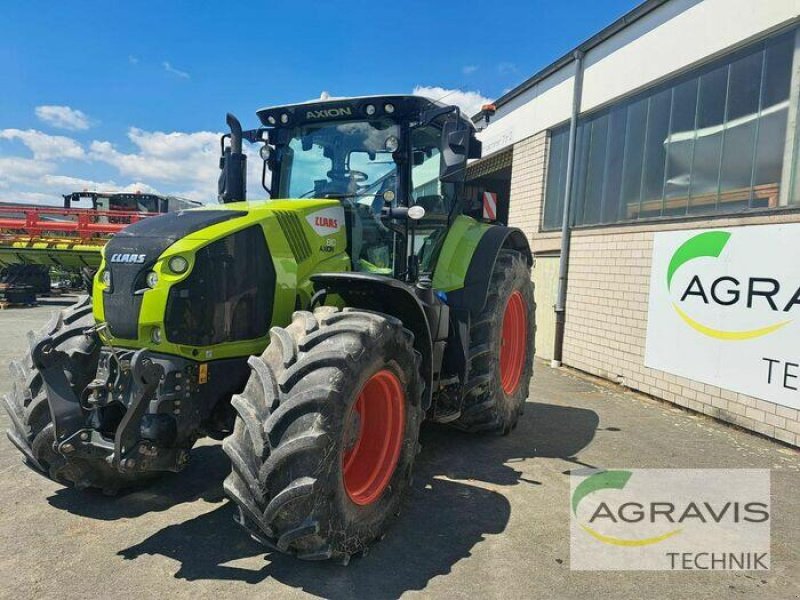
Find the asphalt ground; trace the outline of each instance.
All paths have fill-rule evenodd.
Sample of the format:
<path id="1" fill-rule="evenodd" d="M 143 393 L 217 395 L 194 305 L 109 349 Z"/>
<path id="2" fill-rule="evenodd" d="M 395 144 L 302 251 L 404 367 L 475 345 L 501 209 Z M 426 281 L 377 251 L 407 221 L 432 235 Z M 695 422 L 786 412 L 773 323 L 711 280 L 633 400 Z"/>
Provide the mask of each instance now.
<path id="1" fill-rule="evenodd" d="M 424 426 L 413 488 L 403 513 L 385 539 L 373 546 L 368 556 L 353 559 L 348 567 L 327 563 L 304 563 L 281 555 L 267 554 L 232 521 L 233 509 L 221 490 L 229 465 L 218 443 L 201 443 L 184 473 L 165 476 L 148 488 L 115 497 L 63 488 L 26 468 L 11 443 L 0 439 L 0 594 L 2 598 L 259 598 L 389 598 L 420 595 L 445 598 L 758 598 L 792 598 L 800 596 L 800 484 L 800 454 L 796 450 L 567 370 L 554 370 L 538 362 L 528 406 L 517 429 L 508 437 L 476 437 L 435 426 Z M 766 468 L 772 470 L 772 569 L 765 572 L 594 572 L 569 570 L 569 472 L 589 466 L 604 468 Z M 0 394 L 8 390 L 7 364 L 26 349 L 26 331 L 39 328 L 48 318 L 54 306 L 0 310 Z M 8 427 L 8 416 L 1 414 L 0 427 Z"/>

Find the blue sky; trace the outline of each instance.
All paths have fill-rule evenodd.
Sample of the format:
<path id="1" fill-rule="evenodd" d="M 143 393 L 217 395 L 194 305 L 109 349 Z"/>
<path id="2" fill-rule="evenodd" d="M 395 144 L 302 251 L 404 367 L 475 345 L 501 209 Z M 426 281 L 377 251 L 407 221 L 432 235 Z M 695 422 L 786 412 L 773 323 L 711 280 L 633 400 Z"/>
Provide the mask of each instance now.
<path id="1" fill-rule="evenodd" d="M 261 106 L 308 100 L 325 91 L 337 96 L 422 91 L 433 95 L 458 89 L 447 98 L 471 108 L 505 92 L 638 4 L 635 0 L 509 0 L 505 2 L 340 2 L 272 1 L 211 3 L 163 0 L 159 2 L 13 2 L 4 6 L 0 31 L 0 200 L 42 202 L 57 201 L 61 193 L 89 188 L 158 190 L 211 202 L 215 194 L 217 140 L 227 110 L 239 115 L 245 125 L 256 125 L 254 111 Z"/>

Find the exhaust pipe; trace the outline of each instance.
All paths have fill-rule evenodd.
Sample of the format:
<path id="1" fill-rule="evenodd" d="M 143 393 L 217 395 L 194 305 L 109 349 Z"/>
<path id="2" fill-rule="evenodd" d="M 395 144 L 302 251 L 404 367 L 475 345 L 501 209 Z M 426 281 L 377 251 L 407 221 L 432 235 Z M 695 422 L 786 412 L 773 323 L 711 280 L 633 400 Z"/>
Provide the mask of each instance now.
<path id="1" fill-rule="evenodd" d="M 226 113 L 226 122 L 231 132 L 230 134 L 231 142 L 230 146 L 232 153 L 241 154 L 242 150 L 242 128 L 238 119 L 232 113 Z"/>
<path id="2" fill-rule="evenodd" d="M 246 200 L 246 167 L 247 157 L 242 152 L 242 128 L 238 119 L 229 112 L 226 116 L 226 122 L 231 132 L 221 138 L 221 154 L 220 164 L 221 172 L 218 183 L 218 199 L 221 204 Z M 225 147 L 224 142 L 225 136 L 230 138 L 229 146 Z"/>

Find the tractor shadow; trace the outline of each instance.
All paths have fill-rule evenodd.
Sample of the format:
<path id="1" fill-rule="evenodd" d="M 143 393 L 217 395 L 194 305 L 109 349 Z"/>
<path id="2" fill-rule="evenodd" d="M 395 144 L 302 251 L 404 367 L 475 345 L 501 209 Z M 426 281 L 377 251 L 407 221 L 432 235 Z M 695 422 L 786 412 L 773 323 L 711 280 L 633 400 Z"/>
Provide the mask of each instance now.
<path id="1" fill-rule="evenodd" d="M 422 439 L 423 447 L 422 460 L 424 469 L 453 480 L 475 480 L 501 486 L 508 486 L 525 483 L 539 486 L 540 482 L 527 480 L 522 472 L 514 466 L 530 458 L 557 458 L 583 466 L 577 455 L 592 442 L 599 425 L 599 416 L 592 410 L 539 403 L 528 403 L 516 429 L 506 437 L 477 436 L 436 425 L 423 426 Z"/>
<path id="2" fill-rule="evenodd" d="M 225 498 L 222 486 L 223 481 L 230 471 L 230 463 L 217 444 L 196 447 L 192 452 L 192 460 L 184 471 L 177 474 L 171 473 L 165 474 L 149 484 L 122 492 L 116 496 L 105 496 L 98 490 L 77 490 L 73 488 L 62 488 L 46 499 L 51 506 L 80 516 L 98 520 L 112 521 L 120 519 L 138 517 L 148 513 L 165 511 L 179 504 L 190 502 L 200 499 L 210 503 L 222 502 Z"/>
<path id="3" fill-rule="evenodd" d="M 423 451 L 418 458 L 414 484 L 407 498 L 405 509 L 384 540 L 374 544 L 367 556 L 355 557 L 347 568 L 329 562 L 307 563 L 277 553 L 267 554 L 263 565 L 264 548 L 251 540 L 232 521 L 234 508 L 228 501 L 211 511 L 182 523 L 168 526 L 137 544 L 118 552 L 124 559 L 133 559 L 145 555 L 162 555 L 181 564 L 174 577 L 187 580 L 236 580 L 254 584 L 270 579 L 324 598 L 395 598 L 410 590 L 424 590 L 432 578 L 449 573 L 457 562 L 470 556 L 474 547 L 488 536 L 504 532 L 510 518 L 511 506 L 505 495 L 492 488 L 522 484 L 530 487 L 530 502 L 536 504 L 539 482 L 527 478 L 515 464 L 530 458 L 559 458 L 579 463 L 576 455 L 592 441 L 600 419 L 594 411 L 544 404 L 528 404 L 516 431 L 508 437 L 473 436 L 438 426 L 425 426 L 422 432 Z M 241 559 L 257 568 L 245 568 L 231 564 Z M 182 484 L 182 479 L 174 483 L 176 492 Z"/>

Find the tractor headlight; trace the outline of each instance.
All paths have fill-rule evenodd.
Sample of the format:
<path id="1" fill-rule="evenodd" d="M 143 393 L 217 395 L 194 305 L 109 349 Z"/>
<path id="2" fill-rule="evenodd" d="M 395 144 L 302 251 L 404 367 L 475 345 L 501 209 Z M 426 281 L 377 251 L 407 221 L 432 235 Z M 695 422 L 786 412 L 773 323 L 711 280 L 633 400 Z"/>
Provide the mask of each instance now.
<path id="1" fill-rule="evenodd" d="M 189 265 L 188 260 L 182 256 L 175 256 L 170 258 L 168 264 L 171 271 L 176 274 L 181 274 L 185 273 L 188 269 Z M 157 283 L 157 276 L 156 281 Z"/>
<path id="2" fill-rule="evenodd" d="M 269 146 L 265 144 L 265 145 L 260 148 L 259 153 L 261 159 L 265 161 L 269 159 L 271 151 Z"/>
<path id="3" fill-rule="evenodd" d="M 267 119 L 267 120 L 270 125 L 274 125 L 276 124 L 276 120 L 274 116 L 273 115 L 269 115 Z"/>
<path id="4" fill-rule="evenodd" d="M 146 278 L 146 282 L 147 286 L 151 288 L 155 288 L 159 281 L 158 274 L 154 271 L 152 271 L 147 274 Z"/>
<path id="5" fill-rule="evenodd" d="M 374 115 L 376 111 L 376 107 L 372 104 L 368 104 L 365 108 L 365 113 L 369 116 L 370 116 Z"/>
<path id="6" fill-rule="evenodd" d="M 384 111 L 388 114 L 390 114 L 394 113 L 395 109 L 394 105 L 390 103 L 386 103 L 384 107 Z"/>
<path id="7" fill-rule="evenodd" d="M 102 272 L 102 273 L 100 278 L 102 283 L 105 287 L 111 287 L 112 281 L 111 274 L 110 270 L 106 269 Z"/>
<path id="8" fill-rule="evenodd" d="M 161 331 L 159 327 L 154 327 L 151 331 L 151 339 L 153 343 L 157 344 L 161 343 L 162 339 L 162 335 Z"/>
<path id="9" fill-rule="evenodd" d="M 289 120 L 289 116 L 288 113 L 282 113 L 280 117 L 280 122 L 283 124 L 287 124 Z"/>

